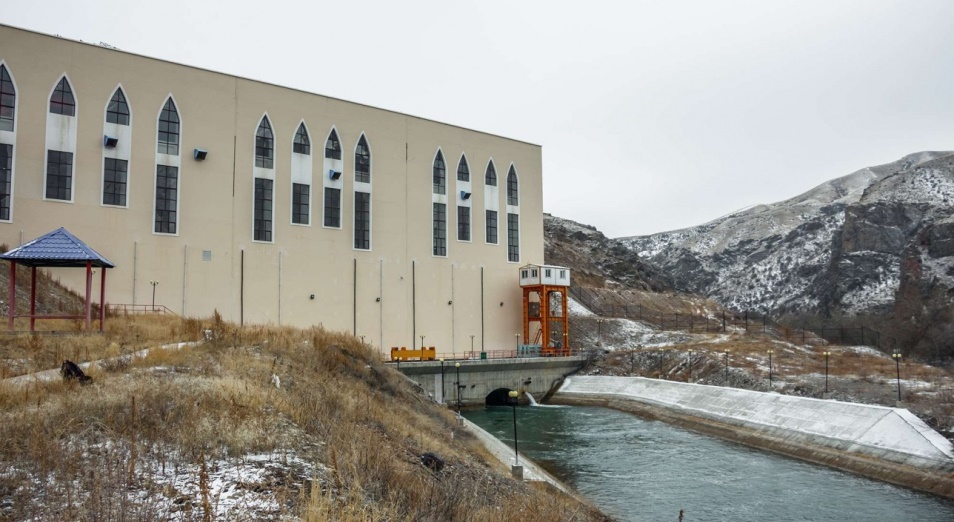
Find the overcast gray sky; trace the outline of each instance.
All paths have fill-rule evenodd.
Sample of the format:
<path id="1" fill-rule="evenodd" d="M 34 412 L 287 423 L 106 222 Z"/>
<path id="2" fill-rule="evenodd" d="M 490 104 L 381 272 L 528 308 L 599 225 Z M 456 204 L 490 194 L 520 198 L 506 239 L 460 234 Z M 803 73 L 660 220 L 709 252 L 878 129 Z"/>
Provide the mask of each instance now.
<path id="1" fill-rule="evenodd" d="M 93 43 L 105 42 L 123 50 L 271 82 L 532 142 L 544 146 L 544 211 L 595 226 L 611 237 L 653 233 L 700 224 L 748 205 L 784 200 L 827 180 L 919 150 L 954 150 L 954 0 L 644 1 L 333 1 L 166 0 L 162 2 L 54 0 L 2 0 L 0 22 Z"/>

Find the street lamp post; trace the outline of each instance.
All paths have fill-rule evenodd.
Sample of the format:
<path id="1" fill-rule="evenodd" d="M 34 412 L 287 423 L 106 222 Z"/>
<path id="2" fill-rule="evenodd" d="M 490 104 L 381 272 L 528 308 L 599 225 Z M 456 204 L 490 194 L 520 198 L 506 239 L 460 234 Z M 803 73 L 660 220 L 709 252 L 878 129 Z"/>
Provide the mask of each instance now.
<path id="1" fill-rule="evenodd" d="M 155 280 L 153 280 L 149 282 L 152 286 L 152 311 L 155 312 L 155 301 L 156 287 L 159 283 L 159 281 Z"/>
<path id="2" fill-rule="evenodd" d="M 635 368 L 635 353 L 636 347 L 634 346 L 631 350 L 631 365 L 630 375 L 631 377 L 634 372 Z"/>
<path id="3" fill-rule="evenodd" d="M 460 364 L 459 362 L 455 363 L 457 379 L 456 383 L 457 391 L 457 413 L 460 417 L 461 402 L 460 395 L 461 386 L 460 381 L 460 373 L 459 375 Z"/>
<path id="4" fill-rule="evenodd" d="M 659 378 L 663 380 L 663 360 L 664 352 L 661 350 L 659 353 Z"/>
<path id="5" fill-rule="evenodd" d="M 726 349 L 724 352 L 725 370 L 725 385 L 728 386 L 728 366 L 729 356 L 730 350 Z"/>
<path id="6" fill-rule="evenodd" d="M 900 403 L 902 400 L 901 396 L 900 375 L 900 362 L 902 355 L 900 351 L 896 351 L 892 353 L 892 357 L 896 362 L 897 387 L 898 395 L 898 402 Z"/>
<path id="7" fill-rule="evenodd" d="M 474 341 L 475 335 L 471 334 L 473 335 L 470 335 L 471 343 L 471 355 L 473 358 L 474 350 Z"/>
<path id="8" fill-rule="evenodd" d="M 772 388 L 772 356 L 774 352 L 774 350 L 770 349 L 768 350 L 769 360 L 769 383 L 770 391 Z"/>
<path id="9" fill-rule="evenodd" d="M 599 317 L 601 318 L 597 318 L 598 330 L 598 339 L 597 346 L 600 347 L 602 346 L 601 337 L 601 327 L 603 320 L 603 318 Z"/>
<path id="10" fill-rule="evenodd" d="M 445 394 L 444 373 L 444 364 L 445 360 L 442 356 L 440 359 L 441 369 L 441 383 L 442 387 L 441 402 L 442 404 L 446 404 Z"/>
<path id="11" fill-rule="evenodd" d="M 518 393 L 517 391 L 512 390 L 508 393 L 513 411 L 514 439 L 515 465 L 519 465 L 518 439 L 517 430 L 517 424 L 516 409 Z"/>
<path id="12" fill-rule="evenodd" d="M 831 352 L 826 350 L 822 353 L 825 357 L 825 394 L 829 394 L 829 381 L 828 377 L 829 369 L 829 357 L 831 354 Z"/>
<path id="13" fill-rule="evenodd" d="M 519 357 L 520 341 L 520 334 L 516 332 L 515 336 L 516 352 L 516 356 Z"/>

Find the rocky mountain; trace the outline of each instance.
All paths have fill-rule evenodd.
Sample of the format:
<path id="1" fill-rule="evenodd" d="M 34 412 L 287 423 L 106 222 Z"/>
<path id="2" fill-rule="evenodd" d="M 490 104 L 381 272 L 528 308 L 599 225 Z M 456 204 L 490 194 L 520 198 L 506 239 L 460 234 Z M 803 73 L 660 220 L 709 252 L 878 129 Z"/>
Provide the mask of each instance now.
<path id="1" fill-rule="evenodd" d="M 920 152 L 885 165 L 869 167 L 825 183 L 801 195 L 782 202 L 748 208 L 696 227 L 646 236 L 620 238 L 621 243 L 671 276 L 676 289 L 703 294 L 735 309 L 768 312 L 775 316 L 810 315 L 827 318 L 870 316 L 916 312 L 919 307 L 939 311 L 954 308 L 954 152 Z"/>
<path id="2" fill-rule="evenodd" d="M 639 255 L 617 240 L 608 238 L 594 227 L 544 213 L 545 258 L 547 264 L 570 267 L 575 271 L 571 274 L 574 286 L 600 287 L 623 287 L 629 289 L 661 292 L 673 288 L 673 279 L 653 264 L 642 259 Z"/>

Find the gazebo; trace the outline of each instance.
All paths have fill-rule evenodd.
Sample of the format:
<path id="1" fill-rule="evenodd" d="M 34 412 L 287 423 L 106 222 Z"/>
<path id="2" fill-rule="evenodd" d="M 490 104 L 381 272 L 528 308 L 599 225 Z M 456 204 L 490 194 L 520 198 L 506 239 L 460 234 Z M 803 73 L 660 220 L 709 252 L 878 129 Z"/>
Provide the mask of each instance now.
<path id="1" fill-rule="evenodd" d="M 8 315 L 10 331 L 14 331 L 14 321 L 16 317 L 30 317 L 30 332 L 35 331 L 35 319 L 85 319 L 85 328 L 89 331 L 91 323 L 91 310 L 92 270 L 94 266 L 101 269 L 101 283 L 99 321 L 99 331 L 103 331 L 105 312 L 105 292 L 106 270 L 116 266 L 62 227 L 3 254 L 0 258 L 10 262 L 9 310 Z M 36 315 L 36 280 L 37 268 L 86 268 L 85 303 L 85 314 L 80 316 L 74 315 Z M 16 264 L 31 267 L 31 291 L 29 315 L 15 315 L 16 293 Z"/>

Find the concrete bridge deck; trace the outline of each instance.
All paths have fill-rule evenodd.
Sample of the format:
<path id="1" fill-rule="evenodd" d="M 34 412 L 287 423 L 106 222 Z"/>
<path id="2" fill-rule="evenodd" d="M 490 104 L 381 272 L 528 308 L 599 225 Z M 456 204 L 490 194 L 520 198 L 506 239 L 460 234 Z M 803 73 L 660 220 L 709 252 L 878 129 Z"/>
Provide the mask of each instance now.
<path id="1" fill-rule="evenodd" d="M 557 380 L 575 372 L 584 366 L 587 358 L 583 356 L 545 357 L 475 360 L 437 361 L 414 361 L 388 364 L 419 384 L 439 402 L 456 403 L 457 399 L 455 388 L 459 370 L 460 401 L 463 406 L 484 405 L 492 392 L 502 389 L 528 392 L 539 398 L 546 394 Z"/>

